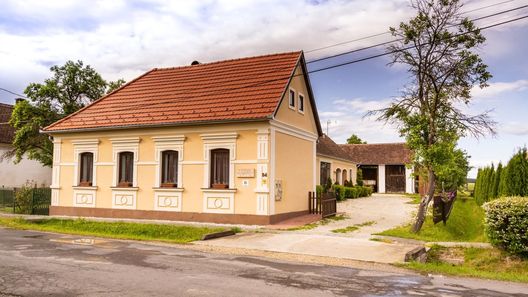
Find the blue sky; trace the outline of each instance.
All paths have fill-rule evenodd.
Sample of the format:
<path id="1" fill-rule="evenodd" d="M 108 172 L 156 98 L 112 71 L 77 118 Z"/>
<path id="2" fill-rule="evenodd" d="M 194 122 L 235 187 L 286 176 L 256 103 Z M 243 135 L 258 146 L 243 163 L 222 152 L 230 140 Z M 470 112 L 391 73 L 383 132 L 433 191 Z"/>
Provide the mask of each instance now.
<path id="1" fill-rule="evenodd" d="M 20 93 L 29 82 L 40 82 L 49 76 L 49 67 L 69 60 L 82 60 L 96 68 L 108 80 L 123 78 L 128 81 L 149 69 L 155 67 L 186 65 L 195 60 L 206 62 L 224 59 L 304 49 L 309 60 L 389 40 L 391 35 L 384 35 L 318 51 L 308 52 L 313 49 L 382 32 L 413 15 L 407 0 L 317 1 L 239 1 L 229 0 L 187 1 L 38 1 L 4 1 L 0 16 L 0 87 Z M 528 21 L 525 20 L 484 31 L 488 42 L 479 50 L 494 77 L 486 90 L 475 90 L 473 104 L 466 109 L 472 114 L 491 109 L 493 117 L 498 123 L 496 136 L 479 139 L 463 138 L 459 145 L 470 153 L 472 166 L 482 166 L 491 162 L 507 161 L 515 149 L 528 143 L 528 63 L 525 56 L 528 51 Z M 329 134 L 338 142 L 343 142 L 353 132 L 371 143 L 401 141 L 394 128 L 364 117 L 366 111 L 386 106 L 397 95 L 407 80 L 406 70 L 402 66 L 388 67 L 386 57 L 312 74 L 311 79 L 323 127 L 329 122 Z M 528 4 L 528 0 L 474 0 L 466 2 L 464 10 L 468 11 L 500 2 L 506 2 L 500 5 L 467 13 L 472 18 Z M 310 69 L 340 63 L 382 52 L 382 48 L 361 52 L 318 63 L 309 64 Z M 479 21 L 478 25 L 483 26 L 528 14 L 528 8 Z M 15 96 L 0 90 L 0 102 L 13 103 Z"/>

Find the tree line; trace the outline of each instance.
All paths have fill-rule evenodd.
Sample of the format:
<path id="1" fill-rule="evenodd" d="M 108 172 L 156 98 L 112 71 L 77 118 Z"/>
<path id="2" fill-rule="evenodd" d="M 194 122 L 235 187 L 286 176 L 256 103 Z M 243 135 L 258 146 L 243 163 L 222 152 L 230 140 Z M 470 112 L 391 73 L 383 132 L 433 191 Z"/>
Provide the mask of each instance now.
<path id="1" fill-rule="evenodd" d="M 506 166 L 503 166 L 500 162 L 495 169 L 494 163 L 490 166 L 485 167 L 478 170 L 477 178 L 475 184 L 474 195 L 476 202 L 480 205 L 488 201 L 490 201 L 500 197 L 515 196 L 528 197 L 528 159 L 527 148 L 525 147 L 518 150 L 508 162 Z"/>

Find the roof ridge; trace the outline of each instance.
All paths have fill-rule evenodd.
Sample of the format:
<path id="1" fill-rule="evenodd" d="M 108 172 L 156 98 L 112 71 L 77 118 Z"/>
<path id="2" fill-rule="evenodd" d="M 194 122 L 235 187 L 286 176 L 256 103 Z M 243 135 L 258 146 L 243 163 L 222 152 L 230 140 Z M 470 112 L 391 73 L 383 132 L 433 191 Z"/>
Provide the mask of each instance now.
<path id="1" fill-rule="evenodd" d="M 166 70 L 170 70 L 186 68 L 194 68 L 202 66 L 212 65 L 227 62 L 237 61 L 258 58 L 262 58 L 267 57 L 284 55 L 293 54 L 301 54 L 302 50 L 298 51 L 295 51 L 278 53 L 250 56 L 239 58 L 235 58 L 223 60 L 219 60 L 211 62 L 201 63 L 194 65 L 175 66 L 171 67 L 159 67 L 155 69 L 161 71 Z"/>

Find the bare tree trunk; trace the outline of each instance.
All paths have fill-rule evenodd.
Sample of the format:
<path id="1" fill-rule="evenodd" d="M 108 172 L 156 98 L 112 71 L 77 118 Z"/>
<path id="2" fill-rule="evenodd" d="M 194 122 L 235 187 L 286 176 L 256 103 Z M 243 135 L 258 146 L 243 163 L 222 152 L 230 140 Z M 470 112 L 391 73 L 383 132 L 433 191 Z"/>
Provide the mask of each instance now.
<path id="1" fill-rule="evenodd" d="M 433 198 L 435 190 L 435 186 L 436 178 L 434 173 L 432 169 L 428 169 L 428 188 L 427 195 L 423 196 L 420 203 L 415 223 L 412 231 L 416 233 L 420 231 L 425 221 L 426 216 L 429 203 Z"/>

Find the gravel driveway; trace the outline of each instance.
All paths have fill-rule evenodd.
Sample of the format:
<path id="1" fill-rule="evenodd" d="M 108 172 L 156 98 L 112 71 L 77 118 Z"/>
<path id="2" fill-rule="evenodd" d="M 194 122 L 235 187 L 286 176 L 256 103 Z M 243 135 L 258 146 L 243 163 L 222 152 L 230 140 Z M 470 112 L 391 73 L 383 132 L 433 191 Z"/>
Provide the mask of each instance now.
<path id="1" fill-rule="evenodd" d="M 348 199 L 337 204 L 337 211 L 346 215 L 348 219 L 337 221 L 333 221 L 326 225 L 322 225 L 314 229 L 305 231 L 306 232 L 311 232 L 315 234 L 337 234 L 348 237 L 365 239 L 369 239 L 372 233 L 376 233 L 408 223 L 412 220 L 412 215 L 417 211 L 417 205 L 408 203 L 412 200 L 405 196 L 394 194 L 374 194 L 370 197 L 354 199 Z M 343 233 L 334 233 L 330 231 L 332 230 L 369 223 L 353 232 Z"/>

